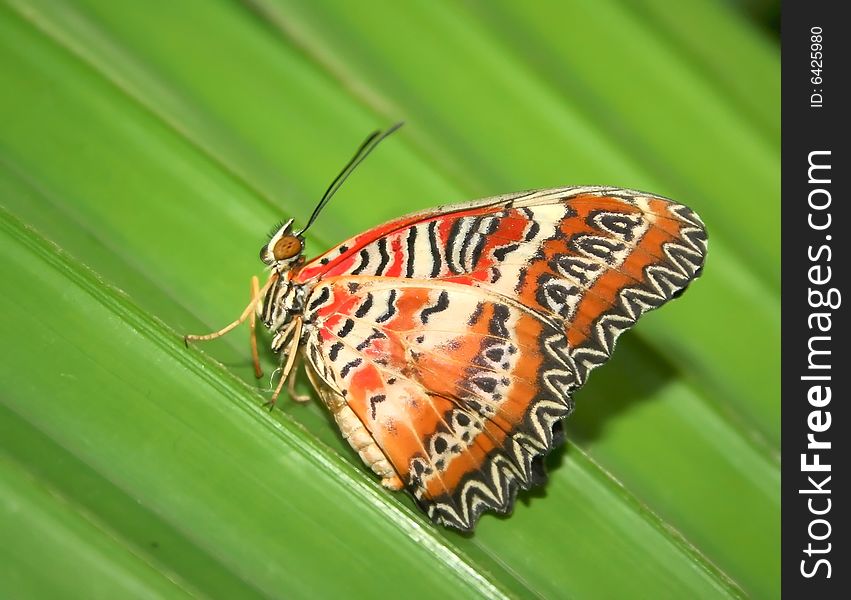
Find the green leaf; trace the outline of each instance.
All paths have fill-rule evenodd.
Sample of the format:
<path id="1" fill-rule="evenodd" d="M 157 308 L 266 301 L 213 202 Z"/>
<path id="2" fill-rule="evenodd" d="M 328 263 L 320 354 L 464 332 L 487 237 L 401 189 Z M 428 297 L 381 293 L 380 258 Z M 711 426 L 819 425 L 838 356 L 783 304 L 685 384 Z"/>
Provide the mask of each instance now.
<path id="1" fill-rule="evenodd" d="M 3 392 L 0 396 L 0 594 L 21 597 L 214 596 L 365 597 L 403 593 L 416 597 L 775 597 L 779 592 L 779 281 L 778 50 L 735 13 L 706 0 L 690 0 L 667 12 L 656 1 L 535 4 L 418 2 L 358 5 L 257 0 L 245 4 L 196 0 L 157 5 L 89 0 L 10 0 L 0 8 L 0 83 L 15 93 L 0 94 L 0 265 Z M 245 331 L 187 351 L 180 335 L 219 328 L 244 308 L 265 232 L 284 216 L 305 220 L 327 184 L 367 132 L 403 117 L 409 123 L 358 170 L 312 228 L 308 250 L 317 253 L 345 237 L 412 209 L 526 188 L 591 183 L 637 187 L 678 198 L 698 210 L 709 223 L 711 242 L 706 274 L 682 299 L 645 318 L 583 391 L 568 425 L 568 447 L 550 457 L 551 483 L 522 497 L 510 518 L 485 517 L 472 537 L 431 526 L 406 496 L 383 490 L 342 441 L 320 406 L 282 401 L 273 415 L 261 409 L 270 382 L 252 377 Z M 267 374 L 275 369 L 275 356 L 262 356 Z"/>

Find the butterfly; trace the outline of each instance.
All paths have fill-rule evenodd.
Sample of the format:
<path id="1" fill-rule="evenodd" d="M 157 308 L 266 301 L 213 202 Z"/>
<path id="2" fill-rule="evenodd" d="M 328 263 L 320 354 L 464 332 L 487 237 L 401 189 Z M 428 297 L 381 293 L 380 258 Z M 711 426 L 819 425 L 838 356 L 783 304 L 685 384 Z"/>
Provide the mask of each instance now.
<path id="1" fill-rule="evenodd" d="M 584 186 L 526 191 L 412 213 L 357 235 L 312 260 L 304 260 L 304 233 L 343 182 L 376 145 L 402 124 L 371 134 L 324 194 L 304 228 L 295 231 L 293 218 L 277 226 L 259 253 L 270 274 L 264 286 L 252 278 L 252 299 L 238 320 L 211 335 L 186 337 L 186 342 L 216 338 L 249 319 L 254 370 L 261 376 L 255 331 L 257 319 L 272 333 L 271 348 L 281 356 L 281 377 L 269 405 L 273 406 L 286 381 L 293 399 L 301 400 L 292 387 L 298 359 L 303 361 L 309 379 L 348 443 L 389 490 L 407 490 L 432 522 L 471 532 L 483 512 L 510 513 L 518 492 L 545 483 L 544 457 L 563 441 L 562 421 L 574 410 L 573 396 L 594 369 L 608 360 L 620 334 L 633 326 L 641 315 L 680 295 L 701 273 L 707 250 L 707 234 L 701 219 L 688 207 L 652 194 L 613 187 Z"/>

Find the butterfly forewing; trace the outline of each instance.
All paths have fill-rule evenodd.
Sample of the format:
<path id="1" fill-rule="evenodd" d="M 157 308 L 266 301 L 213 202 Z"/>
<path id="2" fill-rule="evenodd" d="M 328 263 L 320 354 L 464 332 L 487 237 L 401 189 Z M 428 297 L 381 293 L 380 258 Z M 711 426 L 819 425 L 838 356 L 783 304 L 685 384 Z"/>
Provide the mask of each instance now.
<path id="1" fill-rule="evenodd" d="M 544 480 L 540 459 L 558 442 L 560 422 L 572 409 L 572 393 L 585 382 L 589 371 L 609 358 L 618 336 L 643 314 L 677 295 L 700 273 L 706 250 L 706 234 L 700 219 L 684 206 L 636 191 L 587 187 L 536 191 L 504 196 L 412 215 L 373 229 L 334 248 L 299 271 L 294 280 L 312 288 L 305 302 L 305 322 L 309 324 L 304 352 L 323 386 L 350 410 L 401 481 L 434 521 L 470 530 L 483 510 L 510 511 L 518 489 L 526 489 Z"/>

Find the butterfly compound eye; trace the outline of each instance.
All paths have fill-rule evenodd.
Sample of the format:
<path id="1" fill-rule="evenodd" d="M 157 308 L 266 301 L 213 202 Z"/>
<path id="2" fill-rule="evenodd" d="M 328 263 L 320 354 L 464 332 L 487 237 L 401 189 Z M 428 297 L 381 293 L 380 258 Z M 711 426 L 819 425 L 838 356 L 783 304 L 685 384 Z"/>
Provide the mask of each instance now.
<path id="1" fill-rule="evenodd" d="M 275 244 L 272 252 L 275 260 L 278 261 L 285 260 L 293 257 L 300 253 L 302 249 L 302 242 L 296 236 L 282 236 Z"/>

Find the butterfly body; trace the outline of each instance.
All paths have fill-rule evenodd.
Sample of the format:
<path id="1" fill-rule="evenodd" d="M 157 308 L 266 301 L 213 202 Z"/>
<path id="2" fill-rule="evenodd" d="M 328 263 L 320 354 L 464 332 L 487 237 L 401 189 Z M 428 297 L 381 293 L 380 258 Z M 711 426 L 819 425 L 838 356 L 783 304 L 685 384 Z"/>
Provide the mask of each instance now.
<path id="1" fill-rule="evenodd" d="M 618 336 L 646 312 L 680 294 L 700 273 L 706 252 L 706 233 L 700 219 L 687 207 L 643 192 L 603 187 L 575 187 L 523 192 L 416 213 L 371 229 L 305 263 L 301 236 L 291 233 L 292 220 L 277 230 L 260 254 L 273 273 L 255 313 L 273 334 L 272 348 L 285 356 L 287 375 L 297 354 L 304 358 L 309 376 L 348 442 L 389 489 L 406 488 L 433 521 L 464 530 L 472 529 L 482 511 L 510 512 L 517 492 L 545 481 L 542 459 L 561 439 L 561 422 L 573 409 L 573 393 L 585 382 L 589 372 L 609 358 Z"/>
<path id="2" fill-rule="evenodd" d="M 272 348 L 275 352 L 282 351 L 284 342 L 283 334 L 288 326 L 293 323 L 294 319 L 300 318 L 304 311 L 305 298 L 309 295 L 310 287 L 306 285 L 293 282 L 291 274 L 287 272 L 278 277 L 270 286 L 263 299 L 257 306 L 257 316 L 273 335 Z"/>

